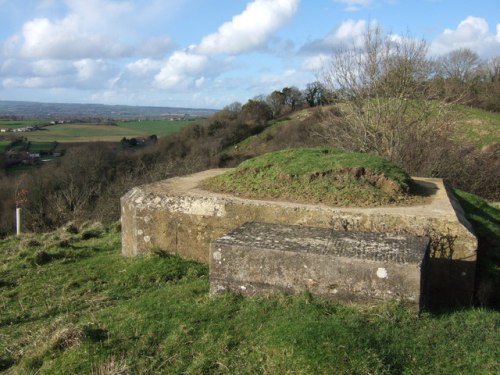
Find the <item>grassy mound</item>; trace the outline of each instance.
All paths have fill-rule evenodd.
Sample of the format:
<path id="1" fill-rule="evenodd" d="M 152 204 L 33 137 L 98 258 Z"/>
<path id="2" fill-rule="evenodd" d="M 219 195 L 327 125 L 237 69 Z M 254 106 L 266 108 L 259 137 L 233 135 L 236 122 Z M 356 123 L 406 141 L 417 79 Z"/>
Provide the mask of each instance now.
<path id="1" fill-rule="evenodd" d="M 413 203 L 418 198 L 410 194 L 411 177 L 400 168 L 382 158 L 366 154 L 346 152 L 337 149 L 321 147 L 323 148 L 310 148 L 290 149 L 266 154 L 243 162 L 236 169 L 205 181 L 203 187 L 209 190 L 260 199 L 279 199 L 307 203 L 321 203 L 337 206 L 378 206 L 383 205 Z"/>

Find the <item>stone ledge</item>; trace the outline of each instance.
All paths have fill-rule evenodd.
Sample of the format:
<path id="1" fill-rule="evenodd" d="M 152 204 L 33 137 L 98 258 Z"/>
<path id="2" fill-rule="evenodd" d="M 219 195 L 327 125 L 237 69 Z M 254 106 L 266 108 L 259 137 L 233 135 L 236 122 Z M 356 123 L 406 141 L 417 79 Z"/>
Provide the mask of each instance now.
<path id="1" fill-rule="evenodd" d="M 349 231 L 337 231 L 325 228 L 308 227 L 292 225 L 269 224 L 253 222 L 246 223 L 211 243 L 214 244 L 249 247 L 259 249 L 299 252 L 312 252 L 320 254 L 329 254 L 335 256 L 386 262 L 401 263 L 420 263 L 429 244 L 429 238 L 398 234 Z"/>
<path id="2" fill-rule="evenodd" d="M 146 254 L 154 248 L 160 248 L 190 259 L 208 263 L 209 243 L 242 224 L 251 221 L 296 225 L 351 231 L 376 232 L 429 236 L 431 240 L 429 272 L 431 287 L 440 291 L 434 295 L 441 300 L 466 304 L 472 299 L 475 271 L 477 240 L 459 205 L 448 186 L 441 179 L 415 178 L 416 182 L 431 195 L 429 203 L 417 206 L 360 208 L 348 208 L 274 201 L 246 199 L 226 194 L 213 193 L 198 188 L 199 181 L 223 173 L 228 169 L 215 169 L 187 176 L 174 178 L 134 188 L 122 197 L 122 252 L 126 257 Z"/>
<path id="3" fill-rule="evenodd" d="M 262 294 L 266 295 L 278 292 L 297 293 L 308 291 L 312 294 L 347 301 L 363 301 L 371 303 L 391 299 L 396 299 L 425 306 L 425 268 L 429 238 L 385 233 L 351 232 L 341 232 L 328 229 L 277 224 L 251 223 L 244 224 L 210 244 L 210 290 L 212 294 L 228 290 L 247 295 Z"/>

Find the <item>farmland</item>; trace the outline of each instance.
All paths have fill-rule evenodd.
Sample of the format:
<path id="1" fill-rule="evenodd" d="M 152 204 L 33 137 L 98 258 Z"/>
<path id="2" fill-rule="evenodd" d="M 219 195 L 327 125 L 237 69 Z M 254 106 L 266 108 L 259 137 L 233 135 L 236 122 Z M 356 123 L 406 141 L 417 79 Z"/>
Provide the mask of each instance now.
<path id="1" fill-rule="evenodd" d="M 11 157 L 16 159 L 6 159 L 4 166 L 11 172 L 15 172 L 19 170 L 31 169 L 42 160 L 46 161 L 63 155 L 68 148 L 85 143 L 95 142 L 118 143 L 123 139 L 134 140 L 136 146 L 135 139 L 146 139 L 153 135 L 159 137 L 176 132 L 191 122 L 191 120 L 174 120 L 164 119 L 162 120 L 143 120 L 129 121 L 125 120 L 109 123 L 77 123 L 69 122 L 54 124 L 49 124 L 40 120 L 0 120 L 0 129 L 8 129 L 25 128 L 39 126 L 38 130 L 30 131 L 2 132 L 0 138 L 0 156 L 10 150 L 16 152 L 17 156 Z M 29 157 L 26 152 L 30 153 Z"/>
<path id="2" fill-rule="evenodd" d="M 48 123 L 47 121 L 35 119 L 27 120 L 9 120 L 1 119 L 0 122 L 0 129 L 8 129 L 6 128 L 14 129 L 18 128 L 27 127 L 40 126 Z"/>
<path id="3" fill-rule="evenodd" d="M 30 132 L 16 133 L 27 138 L 31 141 L 42 142 L 51 142 L 56 141 L 62 143 L 70 142 L 119 141 L 124 137 L 146 137 L 155 134 L 159 137 L 168 134 L 176 132 L 191 121 L 187 120 L 179 120 L 175 121 L 167 120 L 144 120 L 140 121 L 120 121 L 112 125 L 93 123 L 72 123 L 56 124 L 44 127 L 44 130 Z M 33 126 L 40 123 L 35 120 L 30 121 L 0 121 L 0 128 L 16 128 L 20 127 Z"/>

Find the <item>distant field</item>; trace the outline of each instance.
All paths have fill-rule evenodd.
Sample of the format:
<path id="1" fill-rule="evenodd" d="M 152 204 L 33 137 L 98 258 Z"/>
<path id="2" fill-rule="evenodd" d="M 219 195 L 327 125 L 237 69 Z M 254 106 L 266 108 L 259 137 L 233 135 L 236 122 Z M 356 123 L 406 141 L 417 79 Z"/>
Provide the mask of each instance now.
<path id="1" fill-rule="evenodd" d="M 31 142 L 30 144 L 29 151 L 33 153 L 34 152 L 49 151 L 55 149 L 57 146 L 57 142 Z"/>
<path id="2" fill-rule="evenodd" d="M 124 137 L 130 138 L 133 137 L 146 137 L 155 134 L 159 137 L 176 132 L 191 122 L 186 120 L 173 121 L 165 120 L 143 120 L 145 121 L 122 122 L 118 122 L 117 126 L 113 125 L 87 124 L 59 124 L 46 127 L 47 130 L 27 133 L 23 133 L 31 141 L 35 141 L 48 142 L 52 141 L 65 142 L 81 142 L 104 141 L 119 141 Z"/>
<path id="3" fill-rule="evenodd" d="M 160 136 L 176 132 L 193 121 L 189 120 L 179 120 L 175 121 L 165 120 L 142 120 L 140 121 L 129 121 L 117 122 L 118 126 L 142 133 L 145 135 L 150 135 L 155 134 L 158 136 Z"/>
<path id="4" fill-rule="evenodd" d="M 8 146 L 10 146 L 10 150 L 26 150 L 33 153 L 44 152 L 42 151 L 48 152 L 52 151 L 58 146 L 57 142 L 38 142 L 34 141 L 27 143 L 28 142 L 23 142 L 13 145 L 12 146 L 10 141 L 0 141 L 0 153 L 5 151 Z"/>
<path id="5" fill-rule="evenodd" d="M 0 120 L 0 129 L 5 128 L 18 128 L 32 126 L 44 124 L 47 124 L 47 121 L 38 120 L 34 119 L 36 120 Z"/>

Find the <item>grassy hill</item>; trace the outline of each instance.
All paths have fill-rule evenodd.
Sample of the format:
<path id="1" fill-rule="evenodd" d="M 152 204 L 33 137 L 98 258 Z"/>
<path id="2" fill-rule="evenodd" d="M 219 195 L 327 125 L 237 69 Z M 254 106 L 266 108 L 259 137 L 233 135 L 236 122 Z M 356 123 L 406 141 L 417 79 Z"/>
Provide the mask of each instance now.
<path id="1" fill-rule="evenodd" d="M 500 143 L 500 113 L 490 112 L 475 108 L 471 108 L 462 106 L 458 106 L 456 110 L 457 116 L 455 135 L 458 140 L 462 142 L 469 142 L 480 148 Z"/>
<path id="2" fill-rule="evenodd" d="M 393 302 L 379 307 L 344 305 L 308 295 L 244 298 L 230 293 L 214 298 L 208 296 L 208 271 L 205 265 L 180 259 L 159 251 L 153 255 L 134 259 L 121 257 L 119 226 L 86 225 L 78 229 L 72 226 L 41 235 L 24 235 L 22 239 L 9 238 L 0 241 L 0 372 L 7 374 L 62 374 L 83 373 L 106 374 L 222 374 L 226 373 L 263 374 L 367 374 L 421 373 L 434 374 L 485 374 L 498 373 L 500 312 L 494 310 L 475 308 L 439 313 L 419 313 Z M 477 272 L 498 290 L 500 219 L 500 212 L 475 196 L 458 191 L 461 202 L 479 235 L 483 247 L 487 240 L 489 249 Z"/>
<path id="3" fill-rule="evenodd" d="M 324 140 L 319 136 L 320 132 L 319 126 L 324 120 L 322 113 L 333 110 L 335 111 L 335 106 L 317 108 L 308 108 L 271 122 L 269 126 L 263 132 L 248 138 L 236 145 L 232 146 L 225 150 L 226 155 L 237 159 L 252 157 L 283 148 L 288 143 L 304 140 L 306 146 L 324 145 Z M 490 112 L 479 109 L 462 106 L 455 106 L 453 110 L 452 138 L 463 144 L 471 144 L 479 149 L 500 143 L 500 113 Z M 316 139 L 311 139 L 316 135 Z"/>

